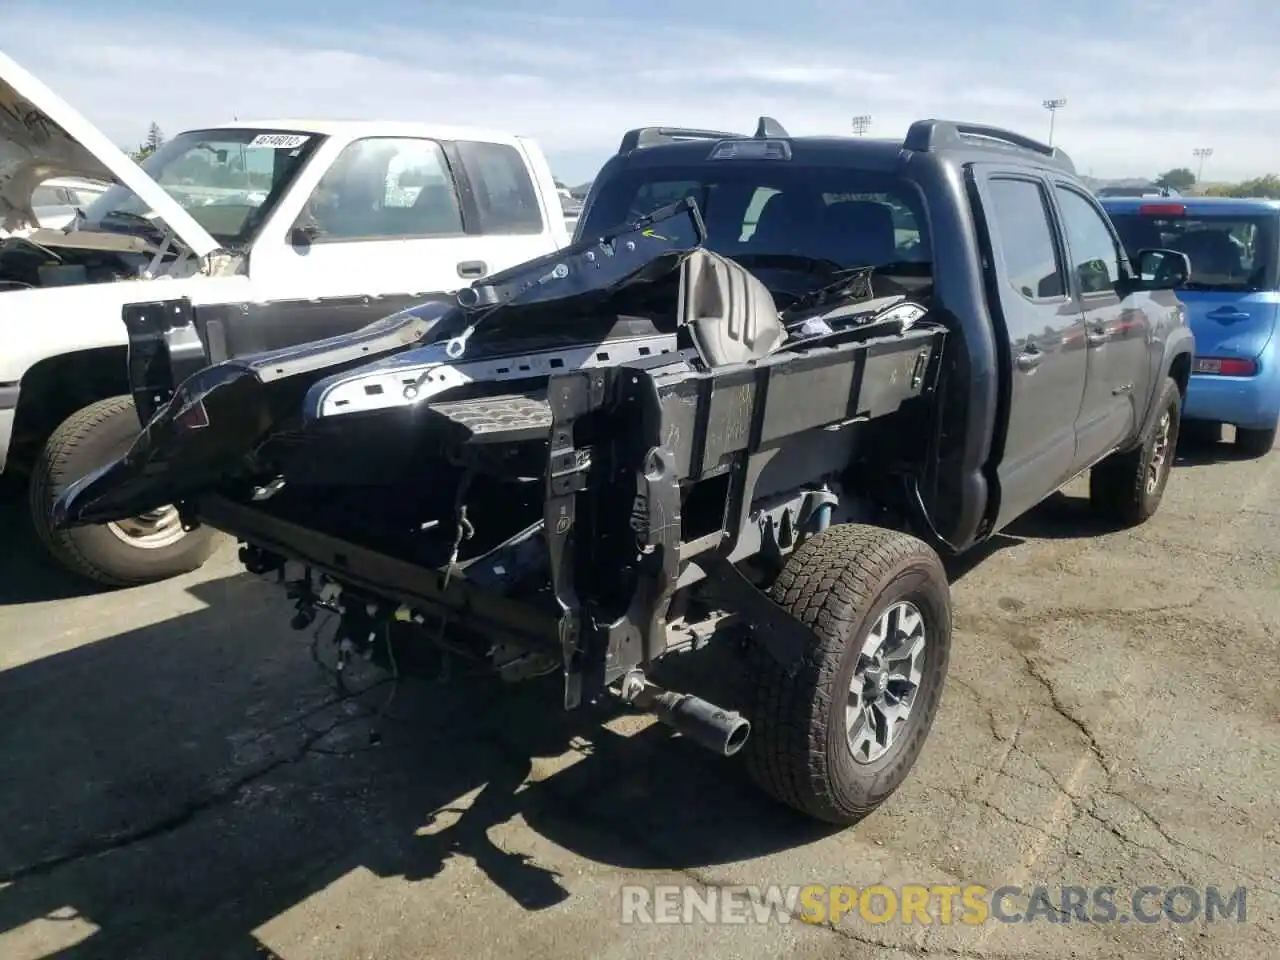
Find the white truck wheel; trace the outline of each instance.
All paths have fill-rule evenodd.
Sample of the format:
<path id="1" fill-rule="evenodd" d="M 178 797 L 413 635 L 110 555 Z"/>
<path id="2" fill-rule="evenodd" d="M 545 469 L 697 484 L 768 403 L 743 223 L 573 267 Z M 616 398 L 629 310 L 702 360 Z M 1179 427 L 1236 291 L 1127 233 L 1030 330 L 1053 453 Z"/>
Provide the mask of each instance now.
<path id="1" fill-rule="evenodd" d="M 140 430 L 132 399 L 126 396 L 104 399 L 75 412 L 54 431 L 35 462 L 29 490 L 30 511 L 37 534 L 59 564 L 72 572 L 108 586 L 123 587 L 165 580 L 200 568 L 216 548 L 215 532 L 206 528 L 184 532 L 174 507 L 167 507 L 123 521 L 54 531 L 51 522 L 53 504 L 68 485 L 125 453 Z"/>

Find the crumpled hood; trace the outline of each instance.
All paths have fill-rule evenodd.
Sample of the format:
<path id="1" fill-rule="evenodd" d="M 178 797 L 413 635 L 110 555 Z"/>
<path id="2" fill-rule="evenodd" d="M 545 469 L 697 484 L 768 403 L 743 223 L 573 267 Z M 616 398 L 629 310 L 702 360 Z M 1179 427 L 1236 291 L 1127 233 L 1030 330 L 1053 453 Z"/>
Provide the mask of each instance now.
<path id="1" fill-rule="evenodd" d="M 32 204 L 32 192 L 43 182 L 56 177 L 70 176 L 121 183 L 140 197 L 197 256 L 206 256 L 221 246 L 185 209 L 105 136 L 39 80 L 0 51 L 0 230 L 17 231 L 39 226 Z"/>

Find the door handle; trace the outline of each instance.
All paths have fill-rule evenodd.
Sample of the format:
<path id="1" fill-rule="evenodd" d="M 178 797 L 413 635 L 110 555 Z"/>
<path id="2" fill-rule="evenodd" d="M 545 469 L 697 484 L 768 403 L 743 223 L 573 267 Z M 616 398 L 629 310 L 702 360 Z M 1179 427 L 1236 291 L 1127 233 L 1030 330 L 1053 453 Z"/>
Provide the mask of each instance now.
<path id="1" fill-rule="evenodd" d="M 457 264 L 457 271 L 459 276 L 463 278 L 476 278 L 483 277 L 487 272 L 487 264 L 482 261 L 464 261 Z"/>
<path id="2" fill-rule="evenodd" d="M 1100 345 L 1106 342 L 1109 338 L 1109 332 L 1104 328 L 1094 328 L 1086 330 L 1086 340 L 1089 345 Z"/>
<path id="3" fill-rule="evenodd" d="M 1206 314 L 1209 318 L 1222 323 L 1234 323 L 1248 320 L 1252 317 L 1249 313 L 1229 308 L 1223 308 Z"/>
<path id="4" fill-rule="evenodd" d="M 1037 349 L 1032 348 L 1025 351 L 1016 357 L 1016 364 L 1019 370 L 1030 372 L 1037 368 L 1045 355 Z"/>

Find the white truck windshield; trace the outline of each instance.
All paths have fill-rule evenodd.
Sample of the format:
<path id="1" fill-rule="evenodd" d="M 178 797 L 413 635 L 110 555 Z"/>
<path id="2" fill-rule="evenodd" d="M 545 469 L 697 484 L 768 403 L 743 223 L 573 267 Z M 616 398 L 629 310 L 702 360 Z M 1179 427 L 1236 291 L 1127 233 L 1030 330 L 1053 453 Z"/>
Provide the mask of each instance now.
<path id="1" fill-rule="evenodd" d="M 185 132 L 166 142 L 140 163 L 141 168 L 178 202 L 219 242 L 230 245 L 248 241 L 263 217 L 268 199 L 280 194 L 323 138 L 316 135 L 244 128 Z M 118 185 L 109 190 L 84 211 L 87 223 L 109 229 L 128 229 L 129 222 L 153 215 L 143 202 L 126 187 Z"/>

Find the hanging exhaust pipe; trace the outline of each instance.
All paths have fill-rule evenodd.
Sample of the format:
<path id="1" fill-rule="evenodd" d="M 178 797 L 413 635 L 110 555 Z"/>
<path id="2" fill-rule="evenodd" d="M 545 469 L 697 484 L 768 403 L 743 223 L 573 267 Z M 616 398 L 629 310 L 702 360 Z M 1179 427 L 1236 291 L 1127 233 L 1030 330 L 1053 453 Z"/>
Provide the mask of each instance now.
<path id="1" fill-rule="evenodd" d="M 650 683 L 636 672 L 625 677 L 622 686 L 622 698 L 639 709 L 652 714 L 665 724 L 699 745 L 725 757 L 735 755 L 746 742 L 751 729 L 749 721 L 736 712 L 731 712 L 695 696 L 667 690 Z"/>

